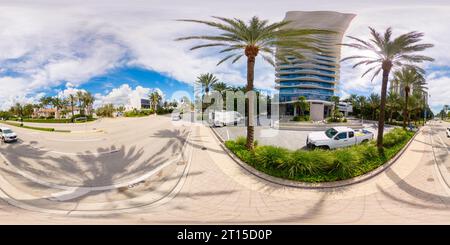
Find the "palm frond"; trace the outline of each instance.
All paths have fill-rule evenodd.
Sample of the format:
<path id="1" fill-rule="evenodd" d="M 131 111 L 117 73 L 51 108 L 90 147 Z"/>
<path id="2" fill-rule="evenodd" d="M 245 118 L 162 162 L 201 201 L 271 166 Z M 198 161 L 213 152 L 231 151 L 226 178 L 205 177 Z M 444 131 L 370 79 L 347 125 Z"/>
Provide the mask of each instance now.
<path id="1" fill-rule="evenodd" d="M 198 45 L 190 48 L 190 50 L 194 50 L 196 49 L 208 47 L 221 46 L 227 46 L 227 44 L 221 43 L 211 43 L 213 44 L 208 44 Z"/>
<path id="2" fill-rule="evenodd" d="M 239 54 L 241 55 L 237 55 L 232 61 L 232 64 L 236 63 L 243 55 L 244 54 Z"/>
<path id="3" fill-rule="evenodd" d="M 231 58 L 235 56 L 236 56 L 236 54 L 232 54 L 227 56 L 221 60 L 216 64 L 217 66 L 221 64 Z"/>

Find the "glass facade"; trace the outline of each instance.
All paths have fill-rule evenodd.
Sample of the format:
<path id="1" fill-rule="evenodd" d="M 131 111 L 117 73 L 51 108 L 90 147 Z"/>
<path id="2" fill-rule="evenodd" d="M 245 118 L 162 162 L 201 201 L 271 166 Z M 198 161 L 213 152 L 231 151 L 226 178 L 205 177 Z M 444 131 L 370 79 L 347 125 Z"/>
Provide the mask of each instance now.
<path id="1" fill-rule="evenodd" d="M 276 75 L 278 84 L 277 88 L 280 94 L 280 102 L 292 102 L 297 101 L 300 96 L 304 96 L 308 100 L 314 100 L 331 101 L 331 98 L 334 94 L 337 69 L 337 59 L 331 55 L 318 54 L 309 54 L 310 59 L 300 60 L 292 57 L 288 57 L 289 63 L 279 63 L 277 67 L 277 73 Z"/>

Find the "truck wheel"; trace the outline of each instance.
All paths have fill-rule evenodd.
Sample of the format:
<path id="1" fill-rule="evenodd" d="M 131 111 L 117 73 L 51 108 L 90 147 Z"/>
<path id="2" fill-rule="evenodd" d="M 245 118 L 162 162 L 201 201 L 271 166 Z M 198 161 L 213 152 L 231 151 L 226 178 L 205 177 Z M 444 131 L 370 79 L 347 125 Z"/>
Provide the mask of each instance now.
<path id="1" fill-rule="evenodd" d="M 362 141 L 363 144 L 368 142 L 368 140 L 366 139 Z"/>

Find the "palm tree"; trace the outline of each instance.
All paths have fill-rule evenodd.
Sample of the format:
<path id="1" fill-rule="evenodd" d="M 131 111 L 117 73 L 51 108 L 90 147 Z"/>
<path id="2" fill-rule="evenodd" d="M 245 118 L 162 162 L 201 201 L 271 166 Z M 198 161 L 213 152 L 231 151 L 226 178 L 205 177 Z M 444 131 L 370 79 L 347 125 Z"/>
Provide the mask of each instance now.
<path id="1" fill-rule="evenodd" d="M 155 115 L 157 112 L 157 107 L 161 99 L 162 99 L 160 94 L 159 93 L 155 91 L 156 92 L 153 92 L 149 94 L 149 98 L 153 108 Z"/>
<path id="2" fill-rule="evenodd" d="M 372 114 L 372 120 L 375 120 L 376 118 L 377 109 L 379 109 L 380 103 L 380 97 L 379 95 L 375 93 L 371 93 L 369 97 L 368 101 Z"/>
<path id="3" fill-rule="evenodd" d="M 39 100 L 41 107 L 41 108 L 45 108 L 46 107 L 52 103 L 52 97 L 46 96 L 44 96 L 39 99 Z"/>
<path id="4" fill-rule="evenodd" d="M 339 111 L 338 107 L 340 100 L 341 99 L 337 96 L 333 96 L 332 95 L 331 100 L 334 104 L 333 109 L 333 116 L 332 114 L 333 121 L 337 121 L 337 120 L 339 116 Z"/>
<path id="5" fill-rule="evenodd" d="M 415 69 L 407 67 L 405 67 L 400 70 L 394 72 L 394 79 L 392 82 L 398 85 L 403 92 L 404 90 L 404 96 L 405 100 L 403 112 L 403 126 L 405 129 L 407 120 L 409 121 L 409 113 L 408 109 L 409 99 L 412 88 L 414 92 L 423 92 L 427 89 L 425 88 L 426 82 L 424 76 L 420 72 Z"/>
<path id="6" fill-rule="evenodd" d="M 271 23 L 267 20 L 262 20 L 255 16 L 247 23 L 240 19 L 234 18 L 212 17 L 218 21 L 208 21 L 185 19 L 178 21 L 183 21 L 204 24 L 221 31 L 221 34 L 215 35 L 189 36 L 176 39 L 177 40 L 205 40 L 211 42 L 192 47 L 191 50 L 209 47 L 220 47 L 224 48 L 218 53 L 227 53 L 229 54 L 219 61 L 217 65 L 231 59 L 232 63 L 236 63 L 239 59 L 245 55 L 247 59 L 247 81 L 246 92 L 254 91 L 254 71 L 256 58 L 259 53 L 264 60 L 272 65 L 275 64 L 273 57 L 284 62 L 289 62 L 287 58 L 289 56 L 301 59 L 305 57 L 299 51 L 310 50 L 321 51 L 310 44 L 318 43 L 317 39 L 309 35 L 318 34 L 330 34 L 335 32 L 322 30 L 310 29 L 291 29 L 287 26 L 290 22 L 286 21 Z M 253 150 L 254 146 L 254 110 L 248 110 L 247 123 L 247 141 L 246 145 L 247 149 Z M 247 108 L 254 108 L 254 93 L 248 93 L 248 99 Z"/>
<path id="7" fill-rule="evenodd" d="M 309 104 L 306 100 L 306 97 L 304 96 L 300 96 L 296 102 L 295 101 L 295 105 L 298 109 L 299 107 L 299 115 L 303 117 L 304 116 L 304 112 L 305 110 L 309 110 Z"/>
<path id="8" fill-rule="evenodd" d="M 53 99 L 52 97 L 52 102 L 51 102 L 54 108 L 56 109 L 55 116 L 56 119 L 60 119 L 60 113 L 61 109 L 63 109 L 66 105 L 67 107 L 67 101 L 59 97 L 54 97 Z"/>
<path id="9" fill-rule="evenodd" d="M 341 60 L 342 61 L 353 59 L 360 60 L 352 67 L 354 68 L 360 65 L 373 65 L 361 75 L 364 76 L 373 70 L 372 82 L 382 70 L 382 81 L 381 92 L 380 111 L 377 140 L 377 147 L 382 151 L 383 143 L 383 138 L 385 115 L 385 110 L 387 90 L 387 86 L 389 79 L 389 75 L 393 67 L 413 67 L 419 70 L 423 70 L 416 65 L 416 63 L 420 63 L 426 61 L 433 61 L 432 58 L 422 55 L 415 54 L 418 52 L 434 46 L 431 44 L 418 44 L 421 40 L 424 34 L 419 32 L 409 32 L 401 35 L 394 39 L 392 37 L 392 29 L 388 28 L 383 35 L 382 35 L 374 29 L 370 27 L 371 35 L 371 39 L 367 41 L 354 37 L 349 36 L 349 38 L 357 42 L 354 43 L 344 44 L 343 45 L 355 48 L 362 51 L 369 51 L 373 57 L 364 55 L 359 55 L 347 57 Z"/>
<path id="10" fill-rule="evenodd" d="M 73 124 L 74 121 L 74 106 L 77 100 L 77 96 L 74 94 L 69 94 L 69 98 L 68 98 L 71 108 L 71 120 Z"/>
<path id="11" fill-rule="evenodd" d="M 400 110 L 402 106 L 400 95 L 397 93 L 390 91 L 387 96 L 387 99 L 386 106 L 389 116 L 389 122 L 392 122 L 394 113 Z"/>
<path id="12" fill-rule="evenodd" d="M 367 101 L 365 96 L 358 96 L 356 100 L 356 102 L 360 109 L 360 115 L 362 121 L 363 119 L 364 110 L 367 102 Z"/>
<path id="13" fill-rule="evenodd" d="M 84 107 L 83 103 L 85 94 L 84 91 L 83 91 L 80 90 L 76 92 L 76 96 L 78 101 L 78 108 L 79 106 L 80 115 L 84 115 L 84 111 L 83 107 Z"/>
<path id="14" fill-rule="evenodd" d="M 201 75 L 197 77 L 196 83 L 201 86 L 203 92 L 207 95 L 209 94 L 209 90 L 210 90 L 212 86 L 218 82 L 218 78 L 216 77 L 211 73 L 207 73 L 205 74 L 201 74 Z"/>
<path id="15" fill-rule="evenodd" d="M 214 84 L 213 83 L 212 88 L 213 90 L 218 92 L 222 97 L 224 108 L 226 104 L 226 97 L 225 92 L 229 89 L 226 83 L 222 82 L 218 82 Z"/>
<path id="16" fill-rule="evenodd" d="M 95 100 L 95 97 L 89 92 L 85 92 L 84 94 L 83 92 L 82 100 L 83 104 L 82 102 L 83 111 L 85 111 L 87 115 L 91 115 L 92 113 L 91 109 L 93 104 Z"/>
<path id="17" fill-rule="evenodd" d="M 227 89 L 228 91 L 228 87 L 226 83 L 222 82 L 218 82 L 214 84 L 213 83 L 212 88 L 213 90 L 219 92 L 222 96 L 223 94 Z"/>

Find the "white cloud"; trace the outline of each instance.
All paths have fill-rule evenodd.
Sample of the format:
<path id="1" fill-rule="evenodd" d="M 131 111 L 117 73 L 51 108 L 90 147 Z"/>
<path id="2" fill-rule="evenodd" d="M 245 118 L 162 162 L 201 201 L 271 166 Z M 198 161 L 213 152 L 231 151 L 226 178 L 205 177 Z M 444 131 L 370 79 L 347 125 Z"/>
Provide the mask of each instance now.
<path id="1" fill-rule="evenodd" d="M 347 34 L 367 38 L 369 25 L 381 30 L 389 26 L 394 27 L 394 35 L 413 30 L 417 30 L 426 32 L 425 41 L 433 43 L 437 46 L 424 53 L 437 59 L 434 65 L 447 65 L 450 61 L 450 37 L 446 23 L 450 23 L 450 3 L 444 0 L 424 1 L 419 0 L 397 1 L 384 0 L 371 2 L 354 0 L 330 1 L 321 0 L 312 2 L 304 0 L 264 1 L 246 1 L 236 0 L 220 1 L 198 0 L 193 5 L 191 1 L 177 0 L 123 1 L 60 1 L 54 0 L 0 2 L 0 67 L 0 86 L 8 84 L 8 91 L 0 91 L 0 108 L 9 103 L 12 97 L 34 97 L 38 91 L 47 91 L 53 87 L 68 83 L 73 87 L 83 84 L 90 78 L 106 73 L 110 70 L 125 65 L 136 65 L 162 73 L 184 82 L 192 83 L 200 73 L 213 72 L 222 80 L 233 85 L 245 85 L 245 62 L 241 61 L 234 65 L 224 64 L 217 68 L 216 63 L 221 59 L 213 50 L 188 51 L 193 42 L 173 42 L 176 37 L 193 34 L 208 33 L 211 29 L 198 25 L 173 21 L 180 18 L 208 19 L 210 15 L 236 17 L 247 19 L 256 14 L 273 22 L 283 19 L 285 12 L 291 10 L 330 10 L 354 13 L 358 16 L 352 21 Z M 341 73 L 341 90 L 345 93 L 353 92 L 368 93 L 379 86 L 379 78 L 372 84 L 368 77 L 360 79 L 363 69 L 351 69 L 349 64 L 344 64 Z M 256 87 L 273 88 L 274 82 L 274 69 L 257 59 L 255 83 Z M 435 92 L 450 91 L 450 84 L 440 83 L 441 88 Z M 2 75 L 6 71 L 11 71 L 21 74 L 19 78 Z M 350 55 L 356 51 L 345 48 L 342 56 Z M 430 82 L 430 91 L 434 91 L 437 82 Z M 434 105 L 440 101 L 433 101 Z"/>
<path id="2" fill-rule="evenodd" d="M 122 106 L 130 105 L 130 103 L 135 104 L 140 103 L 140 99 L 144 98 L 148 98 L 149 94 L 154 91 L 158 92 L 162 97 L 164 101 L 165 94 L 158 88 L 147 88 L 140 86 L 138 86 L 134 89 L 127 84 L 123 84 L 116 88 L 113 88 L 107 95 L 97 94 L 95 96 L 95 101 L 94 106 L 95 108 L 105 104 L 113 104 L 116 106 L 124 105 Z"/>

